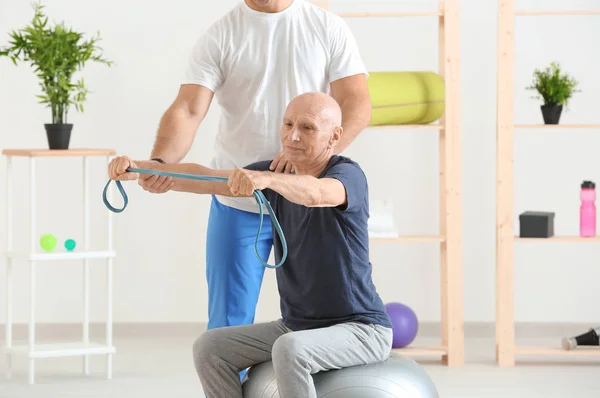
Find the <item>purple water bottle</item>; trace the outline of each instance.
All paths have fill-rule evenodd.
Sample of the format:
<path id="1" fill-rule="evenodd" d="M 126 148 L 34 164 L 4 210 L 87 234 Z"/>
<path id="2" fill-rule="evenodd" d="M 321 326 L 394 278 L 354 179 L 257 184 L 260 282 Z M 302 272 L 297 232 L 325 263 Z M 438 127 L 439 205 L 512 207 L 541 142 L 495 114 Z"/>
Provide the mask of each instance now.
<path id="1" fill-rule="evenodd" d="M 595 184 L 591 181 L 584 181 L 581 185 L 580 200 L 581 198 L 580 215 L 580 237 L 592 237 L 596 236 L 596 213 L 595 198 L 596 200 Z"/>

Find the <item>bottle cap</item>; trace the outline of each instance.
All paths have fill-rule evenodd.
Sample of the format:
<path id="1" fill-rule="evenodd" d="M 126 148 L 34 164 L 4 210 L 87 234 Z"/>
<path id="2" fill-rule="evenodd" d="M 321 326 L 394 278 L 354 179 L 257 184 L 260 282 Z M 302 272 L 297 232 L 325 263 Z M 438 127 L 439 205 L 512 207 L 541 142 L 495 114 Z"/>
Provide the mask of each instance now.
<path id="1" fill-rule="evenodd" d="M 581 183 L 581 188 L 590 188 L 594 189 L 595 187 L 595 183 L 591 181 L 583 181 L 582 185 Z"/>

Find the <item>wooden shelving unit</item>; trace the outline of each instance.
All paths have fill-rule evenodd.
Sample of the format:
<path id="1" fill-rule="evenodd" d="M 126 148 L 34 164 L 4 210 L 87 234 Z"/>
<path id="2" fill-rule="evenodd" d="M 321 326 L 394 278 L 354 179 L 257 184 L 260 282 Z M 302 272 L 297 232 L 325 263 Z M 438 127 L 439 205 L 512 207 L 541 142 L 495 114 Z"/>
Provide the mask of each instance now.
<path id="1" fill-rule="evenodd" d="M 593 129 L 600 128 L 600 124 L 564 124 L 560 125 L 514 124 L 514 64 L 515 16 L 559 16 L 600 15 L 600 10 L 538 11 L 515 11 L 514 0 L 498 0 L 498 57 L 497 96 L 497 189 L 496 194 L 497 204 L 496 235 L 497 244 L 496 259 L 496 356 L 498 366 L 514 366 L 518 356 L 534 356 L 538 357 L 561 356 L 600 356 L 600 350 L 589 348 L 578 348 L 571 351 L 563 350 L 560 345 L 548 347 L 517 347 L 515 340 L 514 309 L 514 244 L 530 242 L 564 243 L 575 242 L 600 242 L 600 237 L 584 238 L 577 236 L 556 236 L 548 239 L 522 238 L 515 236 L 514 219 L 514 186 L 513 167 L 514 129 L 546 129 L 550 130 L 563 129 Z"/>
<path id="2" fill-rule="evenodd" d="M 554 125 L 532 124 L 516 124 L 514 127 L 517 129 L 600 129 L 600 124 L 562 124 Z"/>
<path id="3" fill-rule="evenodd" d="M 540 356 L 571 357 L 577 357 L 596 356 L 600 355 L 600 347 L 590 347 L 580 348 L 573 350 L 565 350 L 559 347 L 529 346 L 522 346 L 520 347 L 516 347 L 516 354 L 520 356 Z"/>
<path id="4" fill-rule="evenodd" d="M 516 242 L 551 242 L 549 243 L 556 242 L 576 242 L 580 243 L 589 242 L 600 242 L 600 237 L 593 237 L 587 238 L 589 237 L 571 236 L 555 236 L 548 238 L 522 238 L 515 235 L 514 240 Z"/>
<path id="5" fill-rule="evenodd" d="M 441 345 L 431 347 L 412 347 L 396 350 L 412 357 L 433 356 L 441 356 L 448 366 L 460 366 L 464 364 L 464 331 L 463 296 L 461 188 L 461 120 L 460 109 L 461 105 L 460 84 L 460 21 L 459 16 L 460 0 L 440 1 L 438 11 L 430 12 L 383 12 L 337 13 L 341 17 L 350 18 L 432 17 L 438 19 L 438 41 L 439 61 L 438 72 L 445 80 L 445 111 L 438 124 L 410 125 L 370 126 L 368 130 L 428 130 L 439 131 L 439 160 L 440 224 L 439 235 L 427 235 L 401 236 L 393 238 L 371 238 L 373 243 L 438 243 L 440 248 L 441 320 L 442 328 Z M 313 2 L 326 9 L 330 9 L 330 1 Z"/>
<path id="6" fill-rule="evenodd" d="M 556 16 L 579 15 L 600 15 L 600 10 L 538 10 L 540 11 L 534 10 L 529 11 L 515 11 L 514 15 L 519 16 Z"/>

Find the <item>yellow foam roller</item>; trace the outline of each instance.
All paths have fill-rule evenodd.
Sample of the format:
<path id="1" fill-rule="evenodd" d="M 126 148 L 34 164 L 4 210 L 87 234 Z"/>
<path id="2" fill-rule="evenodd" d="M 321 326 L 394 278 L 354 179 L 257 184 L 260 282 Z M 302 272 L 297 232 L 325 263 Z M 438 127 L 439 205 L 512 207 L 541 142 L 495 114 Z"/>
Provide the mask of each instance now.
<path id="1" fill-rule="evenodd" d="M 432 72 L 369 72 L 368 85 L 373 109 L 370 126 L 384 125 L 427 124 L 439 119 L 444 111 L 444 103 L 445 87 L 443 79 L 439 74 Z"/>

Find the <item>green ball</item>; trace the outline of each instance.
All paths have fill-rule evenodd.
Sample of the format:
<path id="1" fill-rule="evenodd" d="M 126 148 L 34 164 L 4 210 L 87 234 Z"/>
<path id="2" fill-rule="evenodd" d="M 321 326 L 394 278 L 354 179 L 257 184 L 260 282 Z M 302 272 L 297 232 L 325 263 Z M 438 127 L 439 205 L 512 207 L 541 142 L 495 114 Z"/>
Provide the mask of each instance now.
<path id="1" fill-rule="evenodd" d="M 41 237 L 40 242 L 40 246 L 41 246 L 43 250 L 50 252 L 56 247 L 57 242 L 57 238 L 52 234 L 45 234 Z"/>
<path id="2" fill-rule="evenodd" d="M 75 240 L 71 239 L 67 239 L 64 244 L 65 248 L 69 251 L 73 251 L 75 249 L 76 245 L 76 244 Z"/>

